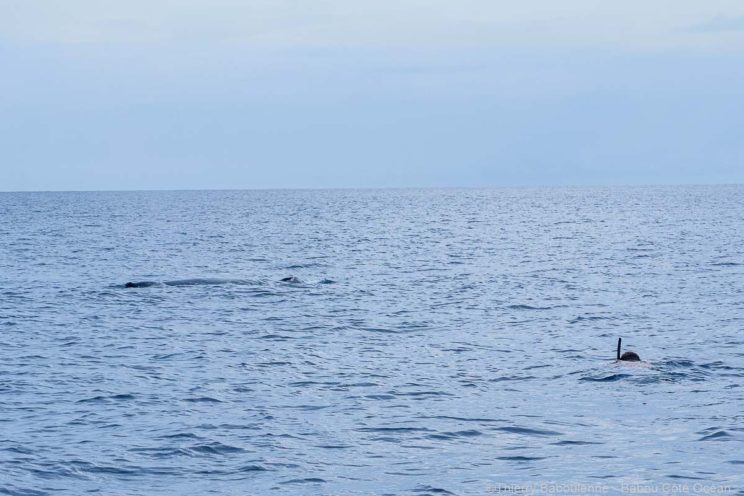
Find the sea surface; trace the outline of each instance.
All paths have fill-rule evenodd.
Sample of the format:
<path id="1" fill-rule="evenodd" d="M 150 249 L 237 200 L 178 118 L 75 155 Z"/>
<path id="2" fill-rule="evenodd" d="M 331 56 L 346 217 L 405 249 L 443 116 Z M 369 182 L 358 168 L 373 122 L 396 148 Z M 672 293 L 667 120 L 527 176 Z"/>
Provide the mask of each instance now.
<path id="1" fill-rule="evenodd" d="M 460 495 L 603 492 L 617 493 L 647 490 L 744 495 L 744 186 L 701 186 L 692 187 L 24 193 L 0 193 L 0 494 L 21 495 Z M 614 362 L 617 337 L 645 361 L 635 365 Z"/>

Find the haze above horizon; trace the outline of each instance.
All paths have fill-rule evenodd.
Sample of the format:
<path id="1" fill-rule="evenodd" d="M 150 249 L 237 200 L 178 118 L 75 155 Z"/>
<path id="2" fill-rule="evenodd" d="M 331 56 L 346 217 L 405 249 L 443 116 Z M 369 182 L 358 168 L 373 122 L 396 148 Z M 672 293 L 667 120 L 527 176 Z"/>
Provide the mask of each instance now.
<path id="1" fill-rule="evenodd" d="M 0 0 L 0 113 L 0 191 L 49 190 L 250 189 L 289 188 L 592 185 L 744 183 L 744 109 L 744 4 L 736 1 L 630 1 L 612 5 L 588 0 L 527 0 L 512 6 L 481 0 L 380 0 L 301 2 L 294 0 L 166 0 L 159 2 Z"/>

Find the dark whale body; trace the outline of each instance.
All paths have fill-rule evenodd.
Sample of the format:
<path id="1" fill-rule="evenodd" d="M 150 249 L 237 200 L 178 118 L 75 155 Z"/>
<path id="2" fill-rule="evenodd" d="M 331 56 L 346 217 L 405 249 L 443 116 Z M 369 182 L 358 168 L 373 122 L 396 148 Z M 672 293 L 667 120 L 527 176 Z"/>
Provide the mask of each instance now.
<path id="1" fill-rule="evenodd" d="M 152 281 L 127 282 L 124 286 L 126 288 L 143 288 L 155 286 L 198 286 L 205 285 L 236 284 L 249 284 L 250 281 L 228 279 L 210 278 L 197 278 L 195 279 L 189 279 L 169 281 L 160 282 Z"/>
<path id="2" fill-rule="evenodd" d="M 122 286 L 125 288 L 146 288 L 156 286 L 176 286 L 174 287 L 189 286 L 220 285 L 226 284 L 247 285 L 261 284 L 259 282 L 250 280 L 236 279 L 208 278 L 189 279 L 168 281 L 158 282 L 160 281 L 133 281 L 127 282 Z M 294 276 L 281 278 L 279 282 L 294 284 L 299 284 L 304 281 Z M 330 284 L 334 282 L 328 279 L 324 279 L 318 284 Z"/>
<path id="3" fill-rule="evenodd" d="M 158 283 L 151 281 L 142 281 L 140 282 L 128 282 L 123 286 L 126 288 L 141 288 L 154 286 L 158 284 Z"/>

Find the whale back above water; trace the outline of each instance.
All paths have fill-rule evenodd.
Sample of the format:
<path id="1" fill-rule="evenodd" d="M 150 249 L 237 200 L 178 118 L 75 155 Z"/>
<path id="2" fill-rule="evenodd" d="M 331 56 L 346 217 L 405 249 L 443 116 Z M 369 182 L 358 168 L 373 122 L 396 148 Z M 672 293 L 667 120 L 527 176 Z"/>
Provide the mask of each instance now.
<path id="1" fill-rule="evenodd" d="M 128 282 L 123 286 L 126 288 L 144 288 L 156 286 L 191 286 L 212 285 L 231 284 L 246 285 L 255 284 L 255 281 L 248 280 L 234 279 L 210 278 L 194 278 L 192 279 L 175 280 L 162 282 L 154 281 L 144 281 Z"/>
<path id="2" fill-rule="evenodd" d="M 242 285 L 260 285 L 261 281 L 245 279 L 206 278 L 195 278 L 191 279 L 187 279 L 167 281 L 131 281 L 123 284 L 123 288 L 146 288 L 156 286 L 169 286 L 173 287 L 192 286 L 219 285 L 227 284 Z M 284 283 L 299 284 L 304 281 L 295 276 L 289 276 L 278 280 Z M 333 284 L 335 281 L 328 279 L 322 279 L 316 284 Z"/>
<path id="3" fill-rule="evenodd" d="M 149 281 L 140 281 L 138 282 L 128 282 L 123 286 L 126 288 L 141 288 L 154 286 L 158 284 L 157 282 Z"/>

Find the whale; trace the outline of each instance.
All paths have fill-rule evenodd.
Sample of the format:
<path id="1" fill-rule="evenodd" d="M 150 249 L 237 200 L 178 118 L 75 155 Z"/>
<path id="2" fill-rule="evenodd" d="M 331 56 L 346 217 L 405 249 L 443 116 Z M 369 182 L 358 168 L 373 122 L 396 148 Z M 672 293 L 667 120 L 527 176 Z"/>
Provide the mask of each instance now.
<path id="1" fill-rule="evenodd" d="M 618 338 L 616 360 L 621 361 L 636 362 L 640 362 L 641 360 L 639 356 L 636 352 L 631 351 L 627 351 L 621 354 L 621 348 L 622 338 Z"/>
<path id="2" fill-rule="evenodd" d="M 156 286 L 191 286 L 214 285 L 229 284 L 246 285 L 255 284 L 255 281 L 236 279 L 208 278 L 195 278 L 193 279 L 189 279 L 166 281 L 161 282 L 157 281 L 142 281 L 128 282 L 124 284 L 124 288 L 144 288 Z"/>
<path id="3" fill-rule="evenodd" d="M 260 281 L 251 280 L 235 279 L 209 278 L 197 278 L 193 279 L 189 279 L 166 281 L 161 282 L 157 281 L 133 281 L 127 282 L 122 286 L 125 288 L 146 288 L 156 286 L 176 286 L 174 287 L 187 286 L 220 285 L 224 284 L 251 285 L 260 284 Z M 304 282 L 296 276 L 287 276 L 278 281 L 285 283 L 298 284 Z M 334 281 L 327 279 L 323 279 L 317 284 L 332 284 Z"/>
<path id="4" fill-rule="evenodd" d="M 128 282 L 123 286 L 126 288 L 142 288 L 154 286 L 158 285 L 158 283 L 157 282 L 149 281 L 141 281 L 137 282 Z"/>

